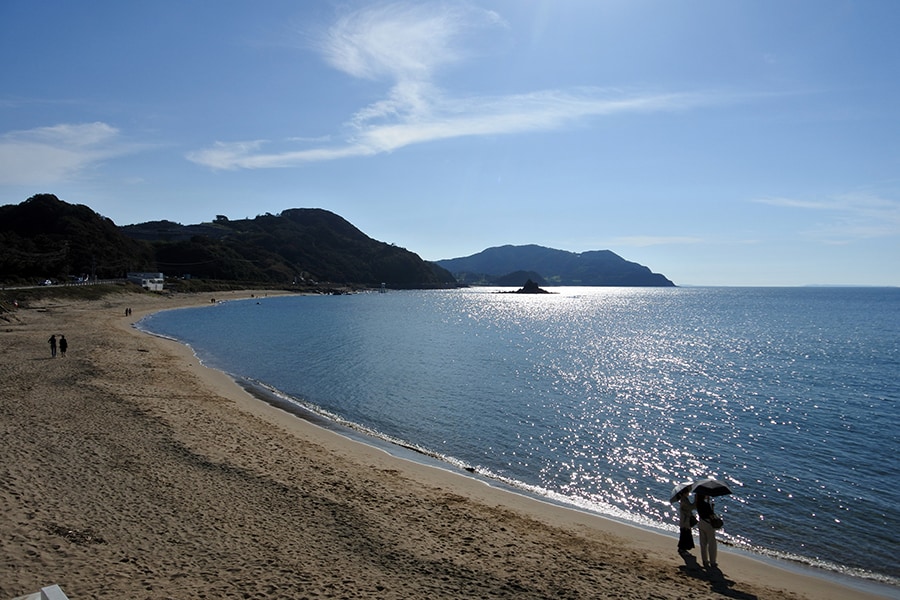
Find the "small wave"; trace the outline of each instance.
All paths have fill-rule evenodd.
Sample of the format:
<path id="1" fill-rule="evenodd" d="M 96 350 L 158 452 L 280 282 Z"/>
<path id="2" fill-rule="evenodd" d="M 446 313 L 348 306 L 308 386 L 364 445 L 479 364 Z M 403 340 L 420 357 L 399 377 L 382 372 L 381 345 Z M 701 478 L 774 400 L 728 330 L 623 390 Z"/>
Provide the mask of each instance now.
<path id="1" fill-rule="evenodd" d="M 486 467 L 469 463 L 349 420 L 312 403 L 285 393 L 263 382 L 230 374 L 241 385 L 256 397 L 316 424 L 343 434 L 355 434 L 358 439 L 378 446 L 396 455 L 398 450 L 406 450 L 410 455 L 405 458 L 423 457 L 435 461 L 440 465 L 453 467 L 490 484 L 564 507 L 574 509 L 645 529 L 672 534 L 677 533 L 677 527 L 659 522 L 640 514 L 622 509 L 614 505 L 565 495 L 548 489 L 503 476 Z M 794 564 L 845 577 L 869 581 L 890 586 L 900 586 L 900 579 L 861 569 L 848 567 L 822 560 L 760 547 L 722 530 L 719 540 L 721 544 L 751 555 Z"/>

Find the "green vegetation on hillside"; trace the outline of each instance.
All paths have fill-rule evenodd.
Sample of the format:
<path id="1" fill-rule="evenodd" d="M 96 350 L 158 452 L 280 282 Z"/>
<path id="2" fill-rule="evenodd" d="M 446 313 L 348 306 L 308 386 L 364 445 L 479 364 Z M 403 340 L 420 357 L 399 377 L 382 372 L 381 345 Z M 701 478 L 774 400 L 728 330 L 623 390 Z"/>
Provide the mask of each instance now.
<path id="1" fill-rule="evenodd" d="M 219 214 L 214 222 L 187 226 L 165 221 L 118 227 L 86 206 L 68 204 L 49 194 L 40 194 L 20 204 L 0 207 L 0 283 L 35 283 L 48 279 L 62 283 L 81 278 L 123 278 L 128 271 L 163 272 L 167 278 L 212 280 L 252 285 L 305 286 L 316 284 L 387 286 L 397 288 L 446 287 L 456 283 L 449 272 L 405 249 L 371 239 L 341 217 L 323 209 L 289 209 L 278 215 L 266 214 L 253 219 L 231 220 Z"/>
<path id="2" fill-rule="evenodd" d="M 39 280 L 50 279 L 61 282 L 80 277 L 95 277 L 101 279 L 124 277 L 126 271 L 151 271 L 154 267 L 153 247 L 124 237 L 112 221 L 100 216 L 86 206 L 68 204 L 49 194 L 33 196 L 19 205 L 0 206 L 0 277 L 3 281 L 35 283 Z"/>

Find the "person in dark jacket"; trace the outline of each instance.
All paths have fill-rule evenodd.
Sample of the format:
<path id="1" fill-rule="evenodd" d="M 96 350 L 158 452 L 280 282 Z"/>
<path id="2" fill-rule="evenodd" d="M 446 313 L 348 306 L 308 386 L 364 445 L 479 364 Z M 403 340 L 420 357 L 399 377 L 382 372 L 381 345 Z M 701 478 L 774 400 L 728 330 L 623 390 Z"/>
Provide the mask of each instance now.
<path id="1" fill-rule="evenodd" d="M 698 489 L 696 493 L 696 506 L 699 518 L 699 538 L 701 558 L 704 567 L 713 569 L 717 568 L 717 541 L 715 537 L 715 530 L 710 521 L 714 511 L 709 496 L 705 493 L 703 489 Z"/>

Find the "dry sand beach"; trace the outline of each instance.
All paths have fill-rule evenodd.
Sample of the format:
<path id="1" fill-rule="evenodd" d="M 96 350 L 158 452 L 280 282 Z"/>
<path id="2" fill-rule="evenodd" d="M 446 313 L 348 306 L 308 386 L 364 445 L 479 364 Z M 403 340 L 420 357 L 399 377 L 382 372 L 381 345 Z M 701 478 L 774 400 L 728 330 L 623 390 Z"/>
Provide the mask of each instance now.
<path id="1" fill-rule="evenodd" d="M 55 582 L 71 599 L 318 598 L 518 598 L 751 599 L 778 598 L 840 599 L 875 597 L 829 580 L 804 576 L 729 552 L 719 552 L 720 574 L 709 575 L 678 557 L 675 539 L 499 490 L 458 474 L 405 461 L 306 422 L 255 399 L 223 374 L 201 366 L 186 347 L 133 330 L 131 323 L 151 310 L 210 303 L 210 294 L 177 296 L 122 294 L 95 301 L 47 300 L 10 314 L 0 324 L 0 425 L 2 452 L 0 475 L 0 600 L 26 595 Z M 69 356 L 51 359 L 47 340 L 52 333 L 67 335 Z M 217 294 L 220 299 L 247 298 L 252 292 Z"/>

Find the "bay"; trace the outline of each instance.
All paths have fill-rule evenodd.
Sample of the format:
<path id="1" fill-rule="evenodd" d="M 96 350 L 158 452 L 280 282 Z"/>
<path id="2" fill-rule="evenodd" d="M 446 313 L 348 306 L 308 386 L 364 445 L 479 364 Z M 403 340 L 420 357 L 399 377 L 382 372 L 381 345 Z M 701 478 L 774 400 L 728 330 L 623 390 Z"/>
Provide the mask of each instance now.
<path id="1" fill-rule="evenodd" d="M 727 482 L 735 493 L 715 501 L 727 524 L 719 538 L 745 550 L 898 585 L 900 475 L 897 408 L 900 397 L 900 290 L 888 288 L 554 288 L 554 295 L 522 295 L 477 289 L 259 298 L 159 313 L 142 320 L 140 328 L 187 342 L 205 363 L 243 380 L 264 383 L 298 404 L 372 434 L 534 494 L 641 525 L 675 532 L 676 511 L 667 498 L 674 482 L 714 476 Z"/>

